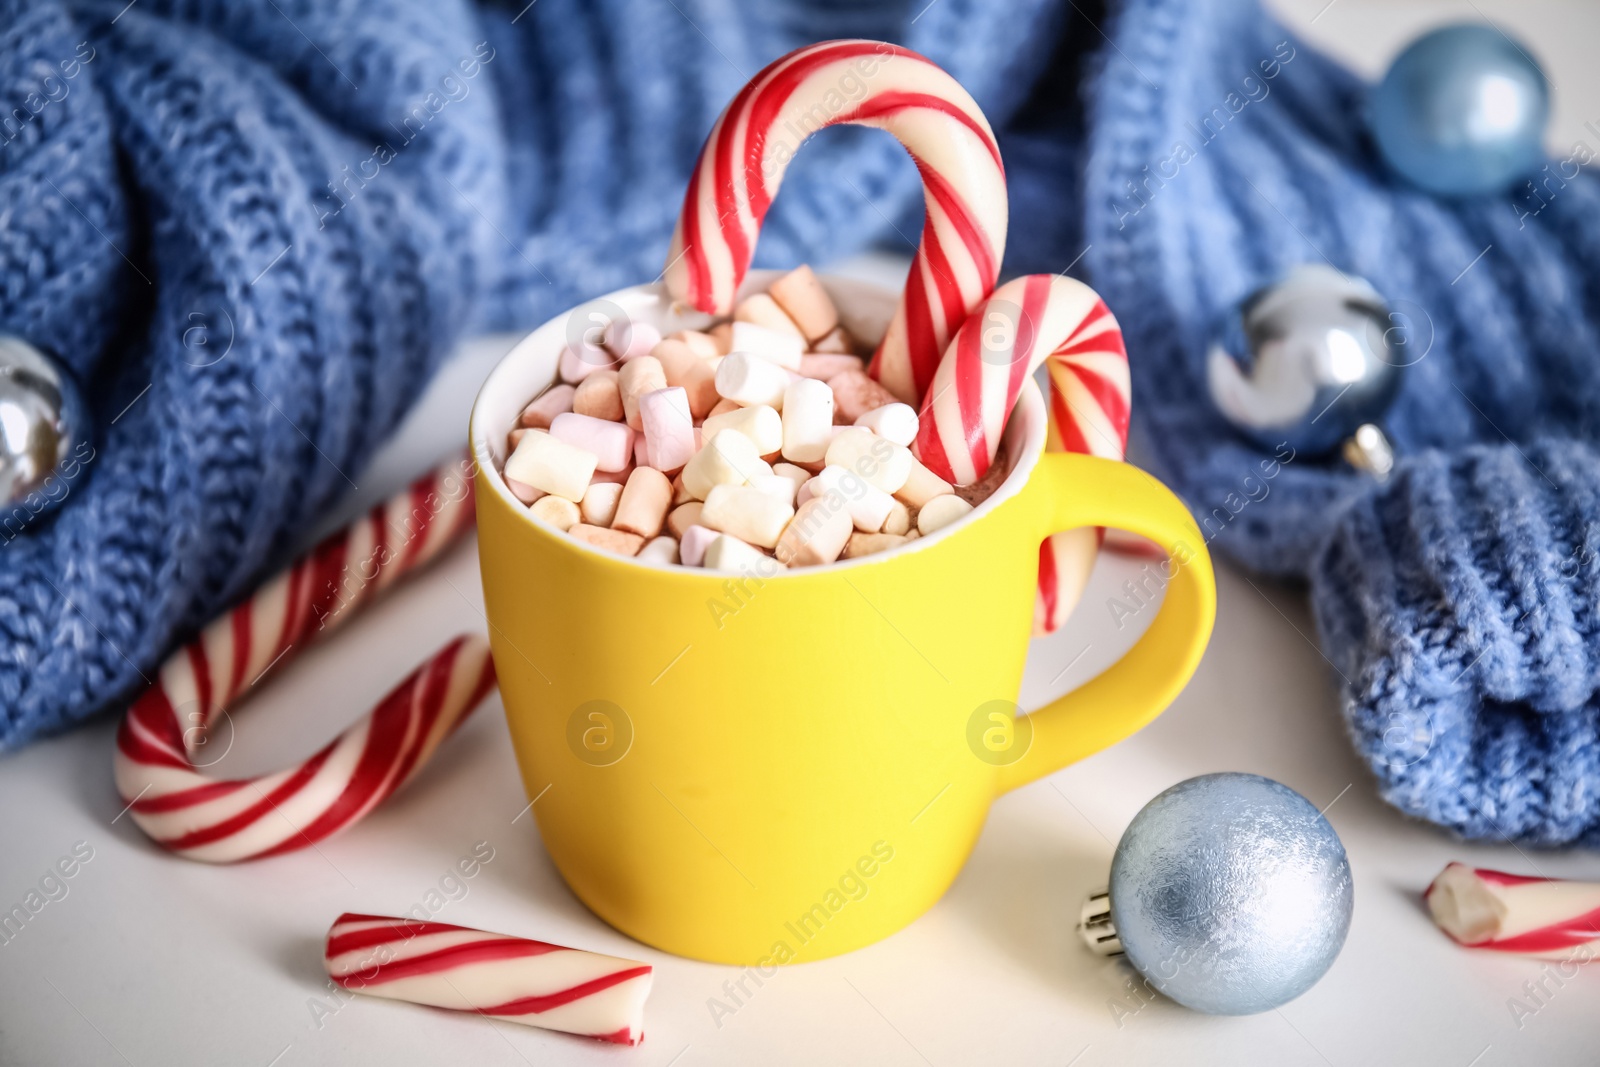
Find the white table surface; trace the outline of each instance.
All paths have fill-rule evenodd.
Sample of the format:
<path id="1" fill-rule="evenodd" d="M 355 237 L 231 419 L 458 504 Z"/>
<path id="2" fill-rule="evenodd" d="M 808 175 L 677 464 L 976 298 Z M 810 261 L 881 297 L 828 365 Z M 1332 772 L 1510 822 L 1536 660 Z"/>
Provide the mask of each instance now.
<path id="1" fill-rule="evenodd" d="M 59 858 L 84 841 L 94 856 L 17 936 L 0 946 L 0 1064 L 191 1064 L 476 1063 L 789 1064 L 1348 1064 L 1535 1065 L 1595 1063 L 1600 973 L 1549 983 L 1537 1013 L 1515 1021 L 1508 1003 L 1541 975 L 1541 963 L 1461 951 L 1429 924 L 1418 893 L 1449 859 L 1518 871 L 1600 878 L 1596 857 L 1460 844 L 1383 806 L 1343 735 L 1330 668 L 1315 647 L 1303 596 L 1221 568 L 1216 635 L 1195 679 L 1164 717 L 1129 741 L 998 800 L 971 861 L 945 898 L 920 920 L 886 941 L 840 958 L 785 969 L 718 1024 L 708 1005 L 737 970 L 665 956 L 610 930 L 570 895 L 544 853 L 528 816 L 498 699 L 492 697 L 417 781 L 355 829 L 313 850 L 243 867 L 215 868 L 170 858 L 149 845 L 125 816 L 110 779 L 111 720 L 0 759 L 0 912 L 19 902 Z M 1103 882 L 1116 838 L 1146 800 L 1176 780 L 1221 769 L 1265 773 L 1324 807 L 1348 849 L 1356 885 L 1355 920 L 1343 954 L 1320 985 L 1280 1010 L 1251 1018 L 1212 1018 L 1130 996 L 1130 969 L 1084 951 L 1072 930 L 1082 896 Z M 646 960 L 658 968 L 642 1046 L 632 1050 L 370 998 L 331 999 L 320 964 L 320 943 L 331 919 L 345 909 L 401 914 L 441 887 L 441 876 L 482 841 L 495 855 L 436 912 L 439 920 L 514 932 Z M 380 604 L 330 644 L 310 651 L 239 714 L 224 765 L 232 775 L 267 771 L 312 752 L 452 633 L 483 629 L 475 549 L 469 543 Z M 1600 107 L 1590 56 L 1600 18 L 1588 4 L 1476 5 L 1521 29 L 1559 84 L 1554 145 L 1569 145 Z M 365 501 L 392 491 L 460 441 L 473 391 L 508 339 L 469 343 L 383 457 L 358 478 Z M 1136 632 L 1114 630 L 1105 602 L 1142 564 L 1104 557 L 1081 608 L 1064 632 L 1034 643 L 1022 703 L 1031 707 L 1086 680 L 1116 657 Z M 1417 29 L 1442 16 L 1474 17 L 1474 4 L 1279 1 L 1287 17 L 1371 74 Z M 896 265 L 866 261 L 855 268 L 880 279 Z"/>

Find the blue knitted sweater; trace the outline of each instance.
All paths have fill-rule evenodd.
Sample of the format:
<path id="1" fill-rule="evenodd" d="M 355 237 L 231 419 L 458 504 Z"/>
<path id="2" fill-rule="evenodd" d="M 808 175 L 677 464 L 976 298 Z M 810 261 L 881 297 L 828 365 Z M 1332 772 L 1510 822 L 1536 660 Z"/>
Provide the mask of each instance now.
<path id="1" fill-rule="evenodd" d="M 1359 123 L 1361 85 L 1243 0 L 890 4 L 615 0 L 476 7 L 461 0 L 0 0 L 0 327 L 60 353 L 87 384 L 100 427 L 89 477 L 55 517 L 0 546 L 0 749 L 124 702 L 195 627 L 249 590 L 349 485 L 457 338 L 474 329 L 527 326 L 565 305 L 658 272 L 694 153 L 726 99 L 767 60 L 805 41 L 845 35 L 891 38 L 932 56 L 973 92 L 999 132 L 1013 195 L 1009 272 L 1077 267 L 1120 313 L 1134 362 L 1137 431 L 1160 470 L 1204 518 L 1212 548 L 1266 574 L 1310 579 L 1326 651 L 1344 689 L 1352 733 L 1392 803 L 1470 835 L 1592 843 L 1600 833 L 1600 746 L 1596 742 L 1596 501 L 1600 191 L 1588 175 L 1546 181 L 1542 192 L 1448 205 L 1398 187 L 1379 169 Z M 1412 368 L 1391 427 L 1408 460 L 1382 492 L 1333 464 L 1290 458 L 1263 482 L 1260 454 L 1233 437 L 1201 401 L 1200 353 L 1215 313 L 1291 263 L 1326 260 L 1361 275 L 1433 328 L 1429 355 Z M 825 260 L 917 230 L 919 179 L 895 143 L 868 131 L 833 130 L 802 152 L 764 230 L 761 261 Z"/>

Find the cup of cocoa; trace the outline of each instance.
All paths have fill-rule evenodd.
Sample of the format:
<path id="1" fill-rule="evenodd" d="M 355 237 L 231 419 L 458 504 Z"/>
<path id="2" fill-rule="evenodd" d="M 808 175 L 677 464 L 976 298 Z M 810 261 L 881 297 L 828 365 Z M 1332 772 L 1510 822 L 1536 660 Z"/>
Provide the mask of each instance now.
<path id="1" fill-rule="evenodd" d="M 471 413 L 480 558 L 491 645 L 516 756 L 543 844 L 572 891 L 605 922 L 646 943 L 687 957 L 764 968 L 843 953 L 900 930 L 941 898 L 973 847 L 993 799 L 1125 738 L 1164 711 L 1194 671 L 1212 629 L 1216 588 L 1204 540 L 1184 506 L 1152 476 L 1124 462 L 1047 449 L 1047 406 L 1033 381 L 1023 381 L 991 468 L 970 486 L 952 486 L 916 458 L 918 415 L 869 376 L 865 357 L 892 326 L 898 294 L 804 270 L 751 272 L 741 282 L 733 318 L 717 318 L 674 302 L 661 282 L 624 289 L 557 316 L 520 341 L 487 378 Z M 1049 706 L 1026 713 L 1016 706 L 1034 613 L 1040 546 L 1052 534 L 1089 526 L 1131 530 L 1162 548 L 1165 595 L 1142 637 L 1118 663 Z"/>

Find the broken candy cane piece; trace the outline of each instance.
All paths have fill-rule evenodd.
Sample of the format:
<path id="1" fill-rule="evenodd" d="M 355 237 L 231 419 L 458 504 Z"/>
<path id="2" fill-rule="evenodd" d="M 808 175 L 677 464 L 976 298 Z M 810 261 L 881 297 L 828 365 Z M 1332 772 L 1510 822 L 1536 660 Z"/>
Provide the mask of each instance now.
<path id="1" fill-rule="evenodd" d="M 324 964 L 329 977 L 343 988 L 369 995 L 476 1014 L 625 1045 L 636 1045 L 642 1038 L 643 1007 L 653 981 L 653 967 L 640 962 L 447 924 L 345 912 L 334 922 L 326 938 Z"/>
<path id="2" fill-rule="evenodd" d="M 1008 206 L 1003 167 L 992 130 L 969 93 L 944 71 L 919 54 L 882 42 L 843 39 L 806 46 L 780 58 L 759 72 L 730 102 L 705 142 L 685 192 L 684 206 L 666 261 L 665 284 L 672 297 L 713 315 L 728 314 L 750 263 L 759 231 L 789 161 L 800 145 L 782 130 L 787 116 L 816 114 L 828 116 L 820 125 L 847 123 L 883 128 L 899 139 L 917 162 L 925 184 L 925 225 L 906 288 L 874 360 L 873 373 L 900 400 L 916 403 L 923 395 L 948 340 L 967 315 L 994 287 L 1005 246 Z M 841 77 L 863 81 L 867 90 L 842 109 L 827 103 L 837 97 Z M 861 78 L 862 64 L 872 64 L 872 77 Z"/>
<path id="3" fill-rule="evenodd" d="M 1424 894 L 1433 919 L 1443 932 L 1464 946 L 1547 958 L 1566 958 L 1580 946 L 1600 944 L 1600 883 L 1527 877 L 1450 862 Z"/>

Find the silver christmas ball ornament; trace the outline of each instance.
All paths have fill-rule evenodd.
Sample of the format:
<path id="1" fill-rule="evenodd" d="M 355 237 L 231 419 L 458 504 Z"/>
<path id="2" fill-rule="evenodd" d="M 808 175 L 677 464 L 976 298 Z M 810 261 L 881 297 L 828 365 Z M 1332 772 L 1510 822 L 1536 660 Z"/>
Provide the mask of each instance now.
<path id="1" fill-rule="evenodd" d="M 66 499 L 93 456 L 90 414 L 76 383 L 68 371 L 53 358 L 21 338 L 0 333 L 0 509 L 0 538 L 9 539 L 38 517 L 55 509 Z"/>
<path id="2" fill-rule="evenodd" d="M 1164 791 L 1141 809 L 1116 847 L 1108 890 L 1088 899 L 1080 930 L 1090 947 L 1107 956 L 1121 952 L 1155 989 L 1189 1008 L 1210 1014 L 1249 1015 L 1278 1007 L 1305 992 L 1327 972 L 1343 946 L 1352 916 L 1353 888 L 1347 855 L 1335 831 L 1308 800 L 1278 782 L 1252 774 L 1222 773 L 1191 778 Z"/>
<path id="3" fill-rule="evenodd" d="M 1293 268 L 1279 281 L 1255 292 L 1221 320 L 1206 354 L 1207 385 L 1215 406 L 1233 427 L 1264 449 L 1277 449 L 1286 445 L 1298 454 L 1320 457 L 1341 448 L 1352 463 L 1381 478 L 1393 466 L 1393 452 L 1379 427 L 1400 389 L 1403 367 L 1409 359 L 1404 328 L 1371 284 L 1323 265 L 1305 264 Z"/>

